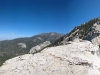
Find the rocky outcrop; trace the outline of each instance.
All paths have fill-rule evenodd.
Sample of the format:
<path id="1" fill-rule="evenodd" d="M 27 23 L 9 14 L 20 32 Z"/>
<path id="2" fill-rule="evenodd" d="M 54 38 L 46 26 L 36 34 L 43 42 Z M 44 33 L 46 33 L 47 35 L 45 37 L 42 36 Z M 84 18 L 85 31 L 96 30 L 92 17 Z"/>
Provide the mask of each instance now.
<path id="1" fill-rule="evenodd" d="M 92 43 L 99 46 L 100 44 L 100 21 L 99 21 L 95 23 L 90 27 L 90 30 L 88 34 L 88 39 L 86 39 L 92 42 Z M 83 30 L 76 29 L 75 31 L 70 34 L 70 36 L 64 38 L 64 40 L 60 43 L 62 44 L 66 44 L 70 41 L 68 40 L 71 39 L 73 41 L 77 39 L 77 37 L 78 39 L 80 35 L 83 35 L 78 33 Z M 85 31 L 84 30 L 84 32 L 85 32 Z M 75 36 L 74 37 L 74 35 L 75 35 Z"/>
<path id="2" fill-rule="evenodd" d="M 92 33 L 92 37 L 90 38 L 92 43 L 99 46 L 100 44 L 100 21 L 96 22 L 91 28 Z"/>
<path id="3" fill-rule="evenodd" d="M 86 22 L 82 24 L 80 26 L 77 26 L 70 33 L 67 34 L 62 37 L 54 42 L 53 44 L 51 45 L 51 48 L 53 46 L 65 45 L 68 44 L 69 41 L 73 41 L 75 38 L 79 38 L 83 40 L 87 40 L 92 42 L 92 39 L 94 39 L 93 35 L 94 36 L 94 31 L 98 33 L 98 29 L 100 33 L 100 26 L 99 25 L 100 25 L 100 18 L 95 18 L 89 21 L 89 22 Z M 94 24 L 95 24 L 97 27 L 92 28 Z M 98 26 L 97 25 L 98 25 Z M 93 30 L 94 29 L 94 30 Z M 95 30 L 96 29 L 96 30 Z M 94 43 L 93 44 L 94 44 Z"/>
<path id="4" fill-rule="evenodd" d="M 91 42 L 87 41 L 83 41 L 79 42 L 81 41 L 76 42 L 74 41 L 75 42 L 70 42 L 70 44 L 66 45 L 59 46 L 55 47 L 46 48 L 42 51 L 33 55 L 32 54 L 28 54 L 20 56 L 7 60 L 1 68 L 0 66 L 0 75 L 100 75 L 100 64 L 99 51 L 99 47 L 95 45 L 94 46 Z"/>
<path id="5" fill-rule="evenodd" d="M 47 46 L 51 44 L 50 41 L 46 41 L 36 46 L 31 48 L 29 52 L 30 54 L 34 54 L 34 53 L 38 52 Z"/>
<path id="6" fill-rule="evenodd" d="M 18 45 L 22 48 L 26 48 L 26 44 L 24 43 L 18 43 Z"/>
<path id="7" fill-rule="evenodd" d="M 78 35 L 77 33 L 79 30 L 78 28 L 76 31 L 70 34 L 70 36 L 67 37 L 65 37 L 63 41 L 61 41 L 61 44 L 65 45 L 68 44 L 70 38 L 72 38 L 72 41 L 78 38 L 78 36 L 75 36 L 73 37 L 73 35 L 77 34 Z M 73 37 L 73 38 L 72 37 Z"/>

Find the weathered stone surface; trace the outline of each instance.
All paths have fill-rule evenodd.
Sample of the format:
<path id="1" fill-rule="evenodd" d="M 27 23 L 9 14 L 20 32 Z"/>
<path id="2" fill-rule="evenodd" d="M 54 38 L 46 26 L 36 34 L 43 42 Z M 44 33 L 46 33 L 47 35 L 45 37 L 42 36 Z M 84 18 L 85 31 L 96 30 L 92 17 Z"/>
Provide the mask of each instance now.
<path id="1" fill-rule="evenodd" d="M 92 43 L 96 45 L 100 45 L 100 21 L 96 23 L 92 26 L 91 30 L 92 32 L 92 37 L 90 38 Z"/>
<path id="2" fill-rule="evenodd" d="M 40 44 L 36 46 L 31 48 L 29 52 L 31 54 L 35 53 L 39 51 L 45 47 L 51 44 L 50 41 L 45 41 L 45 42 Z"/>
<path id="3" fill-rule="evenodd" d="M 80 42 L 71 42 L 70 44 L 61 46 L 53 47 L 44 49 L 44 50 L 39 53 L 32 55 L 33 54 L 28 54 L 20 56 L 7 60 L 1 68 L 0 66 L 0 75 L 100 75 L 100 64 L 99 51 L 99 47 L 95 45 L 94 46 L 91 42 L 87 41 L 84 41 Z"/>
<path id="4" fill-rule="evenodd" d="M 22 48 L 26 48 L 26 44 L 24 43 L 18 43 L 18 45 Z"/>

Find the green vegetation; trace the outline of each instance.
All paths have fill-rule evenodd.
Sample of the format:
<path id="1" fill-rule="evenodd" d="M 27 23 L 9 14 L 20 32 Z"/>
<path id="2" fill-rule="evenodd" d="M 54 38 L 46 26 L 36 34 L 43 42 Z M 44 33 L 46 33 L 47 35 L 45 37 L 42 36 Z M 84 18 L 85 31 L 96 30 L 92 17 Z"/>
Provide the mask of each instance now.
<path id="1" fill-rule="evenodd" d="M 69 33 L 57 40 L 55 42 L 48 46 L 47 47 L 57 46 L 63 44 L 61 43 L 64 39 L 65 38 L 67 37 L 68 39 L 67 38 L 66 42 L 74 40 L 73 39 L 73 38 L 78 36 L 79 38 L 84 40 L 88 40 L 89 37 L 91 37 L 91 26 L 95 23 L 99 21 L 100 21 L 100 18 L 96 18 L 91 20 L 90 21 L 80 25 L 81 26 L 77 26 Z M 77 30 L 79 30 L 79 31 L 73 34 L 71 34 Z"/>
<path id="2" fill-rule="evenodd" d="M 55 35 L 52 36 L 51 33 L 43 33 L 43 34 L 32 36 L 34 37 L 26 38 L 20 38 L 12 40 L 10 40 L 0 41 L 0 67 L 3 63 L 4 61 L 5 63 L 5 60 L 12 58 L 16 56 L 23 55 L 24 54 L 28 54 L 29 50 L 33 47 L 37 45 L 46 41 L 50 41 L 52 43 L 56 40 L 62 36 L 62 34 L 54 33 Z M 26 44 L 26 48 L 22 48 L 17 44 L 19 43 L 25 43 Z"/>
<path id="3" fill-rule="evenodd" d="M 48 47 L 56 46 L 60 45 L 60 42 L 64 40 L 65 35 L 63 36 L 59 39 L 57 40 L 53 43 L 47 46 Z"/>
<path id="4" fill-rule="evenodd" d="M 10 58 L 11 58 L 13 57 L 6 54 L 3 54 L 3 56 L 0 56 L 0 66 L 2 66 L 5 61 L 6 60 Z"/>
<path id="5" fill-rule="evenodd" d="M 95 23 L 99 21 L 100 21 L 100 19 L 98 18 L 97 18 L 90 20 L 90 21 L 80 25 L 80 26 L 75 27 L 68 35 L 70 36 L 70 34 L 74 32 L 78 29 L 80 30 L 77 32 L 80 39 L 84 39 L 85 40 L 89 38 L 87 37 L 91 36 L 89 34 L 91 30 L 91 28 L 93 25 Z M 73 35 L 76 36 L 76 35 L 77 34 Z M 71 38 L 71 40 L 72 40 L 72 39 Z"/>

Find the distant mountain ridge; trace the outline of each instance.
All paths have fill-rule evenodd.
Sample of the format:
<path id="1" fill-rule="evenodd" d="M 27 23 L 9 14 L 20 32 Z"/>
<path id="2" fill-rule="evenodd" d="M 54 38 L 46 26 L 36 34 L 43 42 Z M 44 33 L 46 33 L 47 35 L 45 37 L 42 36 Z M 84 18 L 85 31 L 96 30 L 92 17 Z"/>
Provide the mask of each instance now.
<path id="1" fill-rule="evenodd" d="M 46 41 L 50 41 L 52 43 L 64 35 L 59 33 L 53 32 L 50 33 L 42 33 L 31 37 L 25 38 L 19 38 L 11 40 L 8 40 L 0 41 L 0 65 L 2 65 L 2 63 L 6 60 L 11 58 L 17 56 L 29 53 L 30 49 L 33 47 Z"/>

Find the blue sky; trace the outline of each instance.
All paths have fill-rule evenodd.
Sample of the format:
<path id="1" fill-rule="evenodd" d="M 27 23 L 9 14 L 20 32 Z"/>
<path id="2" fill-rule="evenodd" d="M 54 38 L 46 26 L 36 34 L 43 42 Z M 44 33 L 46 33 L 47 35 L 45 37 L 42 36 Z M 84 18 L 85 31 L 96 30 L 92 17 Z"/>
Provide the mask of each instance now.
<path id="1" fill-rule="evenodd" d="M 63 33 L 65 34 L 69 32 L 76 26 L 78 26 L 85 22 L 87 22 L 92 19 L 95 18 L 100 17 L 100 0 L 0 0 L 0 40 L 9 39 L 11 39 L 21 37 L 30 37 L 37 34 L 47 32 L 54 32 Z"/>

